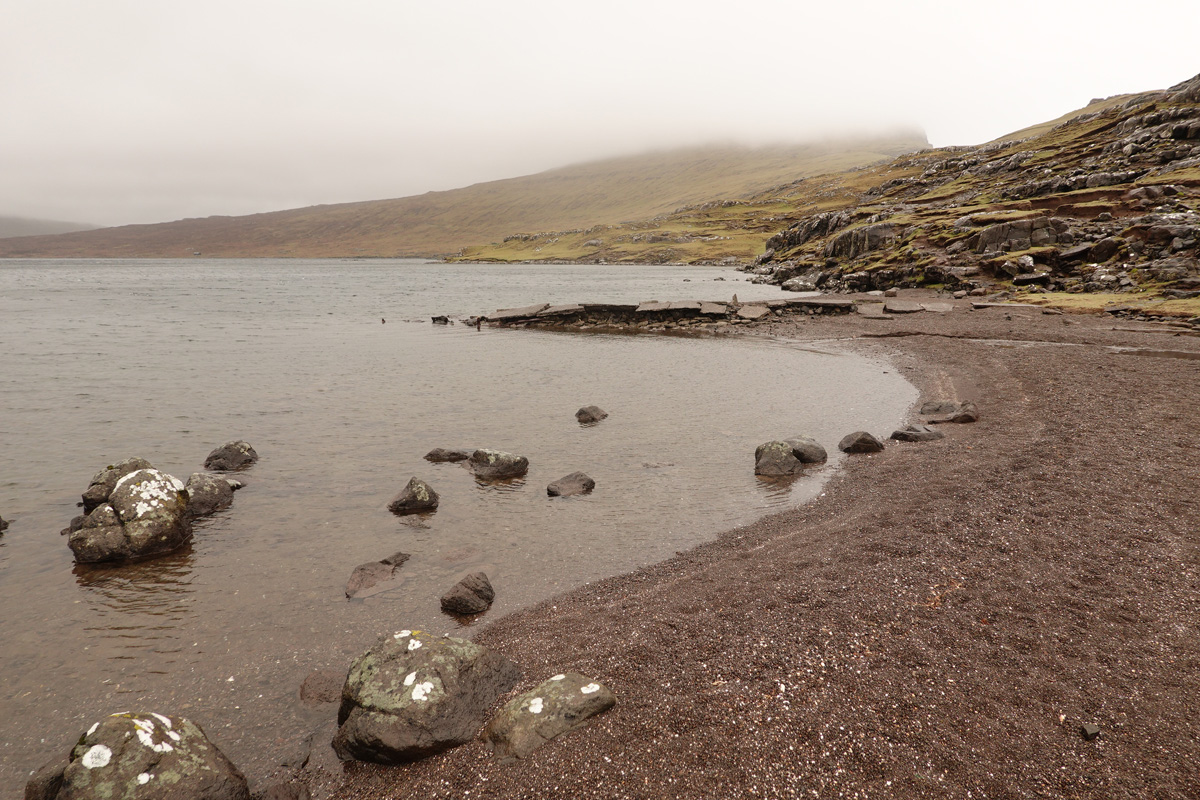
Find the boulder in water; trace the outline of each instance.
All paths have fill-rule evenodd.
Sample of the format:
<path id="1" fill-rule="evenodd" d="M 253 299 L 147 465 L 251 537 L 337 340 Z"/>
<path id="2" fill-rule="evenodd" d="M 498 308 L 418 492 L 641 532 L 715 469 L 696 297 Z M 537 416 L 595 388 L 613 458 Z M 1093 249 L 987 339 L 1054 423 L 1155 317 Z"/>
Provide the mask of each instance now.
<path id="1" fill-rule="evenodd" d="M 81 521 L 73 521 L 68 541 L 78 563 L 87 563 L 138 558 L 172 551 L 184 545 L 192 536 L 191 519 L 185 487 L 178 479 L 154 469 L 140 469 L 124 476 L 116 483 L 107 502 L 97 507 Z"/>
<path id="2" fill-rule="evenodd" d="M 495 592 L 485 573 L 481 572 L 475 572 L 465 577 L 440 598 L 441 606 L 444 611 L 461 615 L 471 615 L 481 613 L 489 608 L 495 597 Z"/>
<path id="3" fill-rule="evenodd" d="M 255 463 L 258 459 L 258 455 L 250 444 L 241 440 L 237 440 L 226 443 L 212 451 L 207 457 L 204 463 L 205 470 L 230 471 L 246 469 Z"/>
<path id="4" fill-rule="evenodd" d="M 552 497 L 565 497 L 574 495 L 590 493 L 595 488 L 595 481 L 583 472 L 574 472 L 549 484 L 547 488 L 548 495 Z"/>
<path id="5" fill-rule="evenodd" d="M 486 480 L 497 480 L 513 478 L 523 476 L 527 472 L 529 463 L 526 457 L 491 449 L 479 449 L 474 451 L 467 461 L 476 477 Z"/>
<path id="6" fill-rule="evenodd" d="M 404 490 L 389 503 L 388 510 L 397 515 L 431 512 L 437 509 L 439 502 L 439 496 L 426 482 L 416 477 L 412 477 Z"/>

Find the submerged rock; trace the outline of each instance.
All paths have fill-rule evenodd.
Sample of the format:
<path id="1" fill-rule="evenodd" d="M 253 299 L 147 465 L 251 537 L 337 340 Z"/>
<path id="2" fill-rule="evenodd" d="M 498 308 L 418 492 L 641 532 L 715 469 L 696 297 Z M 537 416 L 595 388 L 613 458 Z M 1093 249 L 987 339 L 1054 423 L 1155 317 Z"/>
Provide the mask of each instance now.
<path id="1" fill-rule="evenodd" d="M 382 560 L 358 565 L 353 571 L 346 585 L 345 594 L 347 598 L 352 598 L 383 582 L 390 581 L 398 570 L 410 557 L 408 553 L 398 552 Z"/>
<path id="2" fill-rule="evenodd" d="M 552 497 L 565 497 L 574 495 L 590 493 L 595 488 L 595 481 L 583 472 L 574 472 L 549 484 L 547 488 L 548 495 Z"/>
<path id="3" fill-rule="evenodd" d="M 0 516 L 0 532 L 2 532 L 8 528 L 11 522 L 5 520 Z"/>
<path id="4" fill-rule="evenodd" d="M 847 435 L 840 441 L 838 446 L 841 451 L 852 454 L 881 452 L 885 449 L 884 444 L 870 433 L 863 431 L 858 431 Z"/>
<path id="5" fill-rule="evenodd" d="M 404 515 L 416 513 L 431 512 L 437 509 L 439 502 L 439 496 L 427 483 L 416 477 L 412 477 L 404 490 L 389 503 L 388 510 L 399 515 Z"/>
<path id="6" fill-rule="evenodd" d="M 474 453 L 474 449 L 455 449 L 435 448 L 425 455 L 424 459 L 431 462 L 459 462 L 467 460 Z"/>
<path id="7" fill-rule="evenodd" d="M 505 705 L 488 724 L 481 736 L 501 761 L 510 761 L 524 757 L 558 736 L 583 727 L 589 719 L 613 707 L 617 700 L 608 688 L 577 673 L 567 673 L 554 676 L 533 689 L 518 696 Z"/>
<path id="8" fill-rule="evenodd" d="M 60 800 L 95 800 L 99 798 L 137 798 L 141 800 L 250 800 L 247 782 L 241 773 L 206 736 L 199 726 L 186 719 L 154 713 L 120 713 L 108 717 L 93 725 L 75 746 L 62 770 L 60 786 L 53 792 L 57 766 L 49 766 L 38 772 L 26 787 L 26 797 Z"/>
<path id="9" fill-rule="evenodd" d="M 254 464 L 258 459 L 258 455 L 250 444 L 241 440 L 236 440 L 224 444 L 211 452 L 207 457 L 204 463 L 205 469 L 223 471 L 229 471 L 245 469 Z"/>
<path id="10" fill-rule="evenodd" d="M 418 631 L 403 630 L 384 637 L 353 663 L 345 682 L 333 746 L 339 758 L 396 764 L 419 759 L 470 741 L 478 734 L 489 706 L 515 685 L 521 673 L 514 663 L 477 644 L 453 637 L 438 637 Z"/>
<path id="11" fill-rule="evenodd" d="M 606 418 L 608 414 L 597 406 L 593 405 L 589 405 L 581 408 L 576 412 L 575 417 L 580 424 L 592 424 L 600 421 Z"/>
<path id="12" fill-rule="evenodd" d="M 187 493 L 183 484 L 176 478 L 153 469 L 140 469 L 125 475 L 115 485 L 107 502 L 97 507 L 80 522 L 77 517 L 69 531 L 68 544 L 80 564 L 136 558 L 168 552 L 177 549 L 190 540 L 192 533 Z"/>
<path id="13" fill-rule="evenodd" d="M 465 577 L 441 597 L 440 603 L 443 610 L 452 613 L 462 615 L 472 615 L 486 611 L 494 600 L 495 592 L 484 572 L 475 572 Z"/>
<path id="14" fill-rule="evenodd" d="M 526 457 L 500 451 L 488 449 L 479 449 L 474 451 L 468 460 L 470 466 L 476 477 L 487 480 L 514 478 L 526 474 L 529 462 Z"/>

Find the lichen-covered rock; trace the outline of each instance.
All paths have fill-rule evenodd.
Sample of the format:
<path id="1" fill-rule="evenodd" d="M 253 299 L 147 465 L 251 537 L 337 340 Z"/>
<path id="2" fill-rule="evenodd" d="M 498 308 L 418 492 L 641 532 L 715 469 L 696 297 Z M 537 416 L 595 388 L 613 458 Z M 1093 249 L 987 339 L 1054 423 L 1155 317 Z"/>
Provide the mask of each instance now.
<path id="1" fill-rule="evenodd" d="M 852 454 L 881 452 L 885 449 L 884 444 L 876 437 L 866 431 L 858 431 L 847 435 L 840 441 L 838 446 L 841 451 Z"/>
<path id="2" fill-rule="evenodd" d="M 783 441 L 772 441 L 757 446 L 755 453 L 755 474 L 760 476 L 771 477 L 790 475 L 800 472 L 803 468 L 803 464 L 794 455 L 792 446 L 788 443 Z"/>
<path id="3" fill-rule="evenodd" d="M 507 479 L 523 476 L 528 470 L 529 461 L 526 457 L 491 449 L 479 449 L 474 451 L 468 460 L 469 465 L 476 477 L 487 480 Z"/>
<path id="4" fill-rule="evenodd" d="M 130 473 L 118 480 L 109 497 L 109 501 L 94 509 L 76 529 L 73 521 L 68 541 L 78 563 L 88 563 L 136 558 L 168 552 L 177 549 L 190 540 L 192 533 L 187 493 L 183 484 L 178 479 L 154 469 L 141 469 Z"/>
<path id="5" fill-rule="evenodd" d="M 388 505 L 388 510 L 398 515 L 431 512 L 437 509 L 439 502 L 439 496 L 426 482 L 416 477 L 412 477 L 404 490 L 395 497 Z"/>
<path id="6" fill-rule="evenodd" d="M 209 473 L 198 473 L 191 474 L 185 486 L 188 494 L 189 513 L 195 518 L 206 516 L 232 506 L 234 486 L 229 479 Z"/>
<path id="7" fill-rule="evenodd" d="M 245 469 L 254 464 L 258 459 L 258 455 L 250 444 L 241 440 L 237 440 L 226 443 L 212 451 L 207 457 L 204 463 L 204 467 L 209 470 L 228 471 Z"/>
<path id="8" fill-rule="evenodd" d="M 144 459 L 137 457 L 133 457 L 109 466 L 97 473 L 92 479 L 82 496 L 84 513 L 88 514 L 98 506 L 108 501 L 109 496 L 118 481 L 126 475 L 141 469 L 153 469 L 152 465 Z"/>
<path id="9" fill-rule="evenodd" d="M 608 414 L 597 406 L 593 405 L 589 405 L 581 408 L 575 414 L 577 421 L 581 424 L 593 424 L 606 418 Z"/>
<path id="10" fill-rule="evenodd" d="M 472 740 L 478 734 L 489 706 L 515 685 L 521 673 L 514 663 L 475 643 L 452 637 L 438 637 L 418 631 L 403 630 L 384 637 L 352 664 L 345 683 L 333 747 L 339 758 L 394 764 L 419 759 Z"/>
<path id="11" fill-rule="evenodd" d="M 73 749 L 54 800 L 97 800 L 101 798 L 135 798 L 141 800 L 249 800 L 250 794 L 244 777 L 195 724 L 184 718 L 173 718 L 154 713 L 119 713 L 108 717 L 92 726 Z"/>
<path id="12" fill-rule="evenodd" d="M 914 424 L 910 424 L 904 428 L 893 432 L 890 437 L 894 440 L 908 442 L 925 442 L 932 441 L 944 438 L 945 434 L 926 425 Z"/>
<path id="13" fill-rule="evenodd" d="M 424 456 L 425 460 L 436 463 L 443 462 L 460 462 L 469 459 L 474 451 L 473 449 L 457 449 L 435 448 Z"/>
<path id="14" fill-rule="evenodd" d="M 463 615 L 469 615 L 481 613 L 489 608 L 495 597 L 495 592 L 485 573 L 481 572 L 475 572 L 465 577 L 440 598 L 442 610 L 452 613 Z"/>
<path id="15" fill-rule="evenodd" d="M 594 489 L 595 485 L 594 479 L 582 472 L 574 472 L 549 484 L 547 488 L 548 495 L 552 497 L 564 497 L 589 493 Z"/>
<path id="16" fill-rule="evenodd" d="M 488 724 L 482 736 L 502 762 L 524 757 L 552 739 L 581 727 L 591 718 L 615 706 L 616 698 L 608 688 L 577 673 L 567 673 L 554 676 L 533 689 L 518 696 L 505 705 Z"/>

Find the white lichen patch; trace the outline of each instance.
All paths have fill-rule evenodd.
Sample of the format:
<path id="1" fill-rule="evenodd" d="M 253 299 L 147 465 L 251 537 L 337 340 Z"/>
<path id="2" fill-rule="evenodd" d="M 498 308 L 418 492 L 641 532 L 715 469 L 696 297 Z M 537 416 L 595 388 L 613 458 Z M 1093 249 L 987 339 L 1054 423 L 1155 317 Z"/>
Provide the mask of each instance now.
<path id="1" fill-rule="evenodd" d="M 399 639 L 411 636 L 412 632 L 411 630 L 402 630 L 395 633 L 393 637 L 395 639 Z"/>
<path id="2" fill-rule="evenodd" d="M 112 752 L 106 745 L 98 744 L 92 747 L 82 756 L 81 761 L 82 765 L 89 770 L 104 767 L 110 763 L 112 756 Z"/>
<path id="3" fill-rule="evenodd" d="M 87 736 L 93 735 L 98 728 L 100 723 L 97 722 L 92 725 L 87 732 Z"/>
<path id="4" fill-rule="evenodd" d="M 434 683 L 427 681 L 413 686 L 412 697 L 413 700 L 423 702 L 427 700 L 428 696 L 434 689 Z"/>
<path id="5" fill-rule="evenodd" d="M 422 647 L 422 643 L 416 639 L 410 639 L 408 646 L 408 651 L 414 651 Z"/>
<path id="6" fill-rule="evenodd" d="M 597 691 L 601 688 L 598 684 L 594 683 L 590 683 L 580 689 L 580 692 L 585 695 L 593 693 Z"/>
<path id="7" fill-rule="evenodd" d="M 412 686 L 415 680 L 416 676 L 416 672 L 410 672 L 405 678 L 403 683 L 407 687 Z"/>
<path id="8" fill-rule="evenodd" d="M 144 785 L 148 783 L 153 777 L 150 773 L 142 773 L 137 776 L 137 781 L 139 785 Z"/>
<path id="9" fill-rule="evenodd" d="M 540 714 L 543 710 L 543 698 L 539 697 L 535 697 L 529 702 L 528 709 L 531 714 Z"/>
<path id="10" fill-rule="evenodd" d="M 566 675 L 560 673 L 550 678 L 550 680 L 555 681 L 561 681 L 565 679 Z"/>
<path id="11" fill-rule="evenodd" d="M 133 721 L 136 731 L 137 736 L 142 745 L 158 753 L 164 753 L 173 751 L 174 747 L 167 741 L 159 742 L 155 742 L 153 735 L 156 731 L 153 720 L 135 719 Z M 179 740 L 179 735 L 175 734 L 173 738 L 177 741 Z M 174 732 L 168 731 L 169 734 Z"/>

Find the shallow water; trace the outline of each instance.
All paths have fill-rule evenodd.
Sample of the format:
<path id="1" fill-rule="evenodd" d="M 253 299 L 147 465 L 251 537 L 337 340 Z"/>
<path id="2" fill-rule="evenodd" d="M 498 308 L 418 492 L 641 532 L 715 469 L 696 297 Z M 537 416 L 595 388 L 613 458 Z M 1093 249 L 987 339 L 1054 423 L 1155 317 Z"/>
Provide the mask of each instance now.
<path id="1" fill-rule="evenodd" d="M 654 300 L 784 297 L 775 287 L 749 285 L 733 272 L 707 268 L 442 265 L 410 261 L 0 261 L 0 515 L 13 523 L 0 542 L 0 798 L 19 798 L 28 772 L 67 749 L 101 715 L 136 707 L 194 718 L 253 780 L 333 710 L 304 708 L 296 699 L 297 687 L 311 669 L 344 666 L 384 631 L 404 627 L 446 632 L 462 624 L 439 611 L 438 597 L 468 571 L 485 570 L 498 593 L 483 621 L 586 582 L 654 562 L 768 512 L 813 498 L 839 459 L 835 442 L 850 429 L 886 434 L 901 421 L 917 392 L 886 365 L 835 350 L 819 351 L 784 342 L 735 338 L 574 334 L 432 326 L 431 314 L 465 315 L 536 302 L 632 302 Z M 182 552 L 122 567 L 76 567 L 60 530 L 67 525 L 91 476 L 106 465 L 136 454 L 184 480 L 216 445 L 241 437 L 261 454 L 230 509 L 197 523 L 193 544 Z M 831 452 L 831 463 L 792 483 L 761 482 L 751 474 L 755 445 L 801 431 L 814 436 Z M 495 447 L 526 455 L 532 464 L 524 481 L 481 485 L 460 465 L 426 463 L 421 456 L 437 447 Z M 412 554 L 395 584 L 365 599 L 345 600 L 344 583 L 354 566 L 400 551 Z M 441 507 L 432 515 L 399 518 L 386 511 L 387 502 L 416 474 L 441 494 Z M 545 484 L 577 469 L 592 475 L 598 488 L 587 497 L 548 499 Z M 573 412 L 590 403 L 611 413 L 596 426 L 579 426 Z"/>

